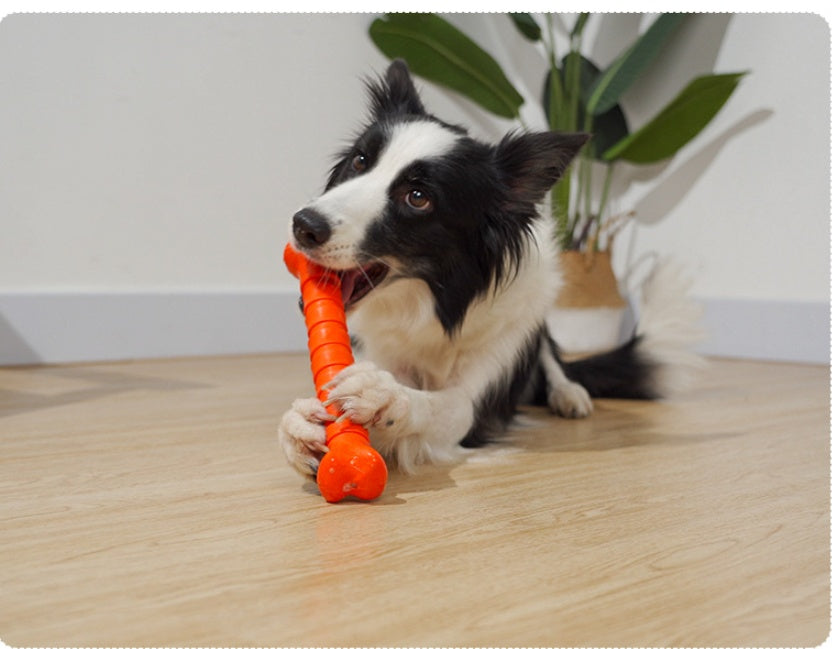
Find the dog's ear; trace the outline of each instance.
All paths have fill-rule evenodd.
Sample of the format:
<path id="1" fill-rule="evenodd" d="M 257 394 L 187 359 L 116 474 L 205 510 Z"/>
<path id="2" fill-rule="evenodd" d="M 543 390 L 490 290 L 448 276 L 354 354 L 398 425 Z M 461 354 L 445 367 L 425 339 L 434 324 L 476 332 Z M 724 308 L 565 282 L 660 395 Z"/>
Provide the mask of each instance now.
<path id="1" fill-rule="evenodd" d="M 514 200 L 522 202 L 537 203 L 543 200 L 546 193 L 562 176 L 575 156 L 591 136 L 584 133 L 537 132 L 535 133 L 511 133 L 505 136 L 495 148 L 495 159 L 501 175 Z"/>
<path id="2" fill-rule="evenodd" d="M 425 115 L 425 110 L 413 83 L 406 61 L 397 58 L 389 66 L 383 78 L 376 83 L 368 84 L 371 101 L 371 112 L 374 119 L 378 120 L 398 114 Z"/>

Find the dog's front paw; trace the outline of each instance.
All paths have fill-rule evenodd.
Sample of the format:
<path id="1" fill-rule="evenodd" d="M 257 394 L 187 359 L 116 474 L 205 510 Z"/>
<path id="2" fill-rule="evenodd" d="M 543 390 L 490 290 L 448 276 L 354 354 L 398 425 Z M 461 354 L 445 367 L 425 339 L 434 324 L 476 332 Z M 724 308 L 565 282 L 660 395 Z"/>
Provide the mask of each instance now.
<path id="1" fill-rule="evenodd" d="M 319 400 L 315 398 L 298 399 L 293 402 L 291 409 L 284 413 L 278 427 L 278 437 L 283 451 L 290 465 L 303 475 L 315 478 L 321 458 L 328 450 L 326 444 L 325 425 L 334 419 L 325 409 Z"/>
<path id="2" fill-rule="evenodd" d="M 548 403 L 553 412 L 567 418 L 582 418 L 588 416 L 593 411 L 593 403 L 586 389 L 578 383 L 572 381 L 568 381 L 554 388 L 548 396 Z"/>
<path id="3" fill-rule="evenodd" d="M 380 369 L 371 362 L 360 362 L 352 365 L 343 370 L 325 388 L 329 393 L 329 398 L 325 401 L 326 405 L 335 404 L 341 411 L 343 416 L 360 425 L 385 429 L 395 428 L 401 424 L 408 413 L 409 398 L 405 387 L 399 384 L 391 373 Z"/>

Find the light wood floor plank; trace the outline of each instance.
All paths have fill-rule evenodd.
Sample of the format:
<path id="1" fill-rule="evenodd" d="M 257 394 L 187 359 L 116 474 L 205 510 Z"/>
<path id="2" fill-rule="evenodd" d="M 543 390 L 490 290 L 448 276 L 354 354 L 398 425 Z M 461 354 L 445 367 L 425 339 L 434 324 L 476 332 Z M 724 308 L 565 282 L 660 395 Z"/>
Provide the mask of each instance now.
<path id="1" fill-rule="evenodd" d="M 301 354 L 256 357 L 208 358 L 0 370 L 0 639 L 11 645 L 599 645 L 725 645 L 815 646 L 829 635 L 830 459 L 829 368 L 716 360 L 687 395 L 662 403 L 600 401 L 592 418 L 567 422 L 532 409 L 508 441 L 454 466 L 429 469 L 410 477 L 394 474 L 379 502 L 327 504 L 284 464 L 275 436 L 276 421 L 293 398 L 311 393 L 306 360 Z"/>

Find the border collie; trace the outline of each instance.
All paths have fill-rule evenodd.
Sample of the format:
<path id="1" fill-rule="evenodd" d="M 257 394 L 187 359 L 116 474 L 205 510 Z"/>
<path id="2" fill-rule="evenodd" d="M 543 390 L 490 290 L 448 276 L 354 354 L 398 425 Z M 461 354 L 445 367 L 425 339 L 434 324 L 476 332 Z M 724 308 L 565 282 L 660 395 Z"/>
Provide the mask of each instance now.
<path id="1" fill-rule="evenodd" d="M 592 397 L 651 399 L 666 395 L 677 361 L 686 365 L 691 358 L 685 348 L 693 316 L 677 271 L 657 272 L 645 285 L 641 320 L 632 339 L 613 351 L 577 362 L 564 362 L 544 323 L 561 283 L 551 221 L 536 209 L 589 137 L 583 133 L 513 132 L 494 145 L 471 138 L 463 128 L 446 123 L 426 111 L 403 61 L 394 61 L 381 79 L 369 82 L 370 121 L 332 168 L 324 193 L 297 212 L 290 221 L 290 242 L 318 264 L 340 272 L 350 331 L 363 360 L 344 370 L 329 386 L 329 403 L 337 404 L 343 415 L 368 428 L 373 446 L 407 473 L 422 463 L 449 462 L 460 456 L 462 447 L 482 447 L 506 429 L 521 403 L 540 404 L 565 417 L 585 417 L 592 411 Z M 297 399 L 279 424 L 279 439 L 290 464 L 303 474 L 314 476 L 326 447 L 324 425 L 332 418 L 316 398 Z"/>

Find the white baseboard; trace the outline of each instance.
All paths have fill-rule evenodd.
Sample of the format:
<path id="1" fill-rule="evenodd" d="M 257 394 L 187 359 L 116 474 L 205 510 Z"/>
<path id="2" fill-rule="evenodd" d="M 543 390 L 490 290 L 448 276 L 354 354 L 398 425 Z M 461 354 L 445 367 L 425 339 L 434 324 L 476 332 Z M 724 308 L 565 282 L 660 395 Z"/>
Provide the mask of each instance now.
<path id="1" fill-rule="evenodd" d="M 826 302 L 789 302 L 753 300 L 704 299 L 704 325 L 708 336 L 699 350 L 708 355 L 765 360 L 829 364 L 831 359 L 830 303 Z"/>
<path id="2" fill-rule="evenodd" d="M 306 336 L 296 293 L 286 292 L 215 293 L 66 293 L 0 294 L 0 365 L 80 362 L 180 356 L 240 354 L 305 350 Z"/>
<path id="3" fill-rule="evenodd" d="M 241 354 L 305 350 L 306 338 L 295 291 L 243 293 L 64 293 L 0 294 L 0 365 L 83 362 L 178 356 Z M 769 360 L 820 363 L 830 363 L 830 308 L 828 303 L 801 303 L 706 299 L 704 321 L 708 337 L 699 350 L 708 355 Z"/>

